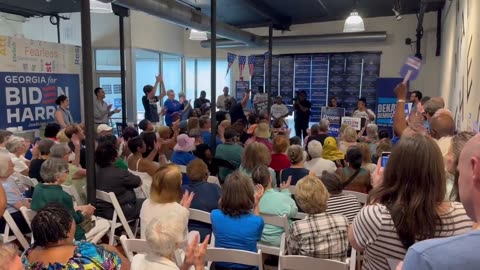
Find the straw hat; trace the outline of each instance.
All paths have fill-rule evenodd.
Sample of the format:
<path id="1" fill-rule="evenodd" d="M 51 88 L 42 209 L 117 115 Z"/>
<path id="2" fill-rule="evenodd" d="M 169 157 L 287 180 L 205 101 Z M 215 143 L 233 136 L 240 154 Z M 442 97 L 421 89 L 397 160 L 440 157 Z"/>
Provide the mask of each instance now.
<path id="1" fill-rule="evenodd" d="M 271 137 L 271 134 L 269 125 L 266 123 L 259 123 L 257 127 L 256 128 L 254 133 L 256 137 L 263 138 L 267 139 Z"/>

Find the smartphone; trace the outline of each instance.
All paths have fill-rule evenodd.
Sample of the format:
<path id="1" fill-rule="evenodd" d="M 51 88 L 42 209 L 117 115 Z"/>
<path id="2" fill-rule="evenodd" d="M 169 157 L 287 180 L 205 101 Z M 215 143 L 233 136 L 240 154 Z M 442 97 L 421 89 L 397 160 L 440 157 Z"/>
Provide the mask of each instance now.
<path id="1" fill-rule="evenodd" d="M 382 152 L 381 159 L 382 159 L 381 161 L 381 165 L 384 169 L 386 167 L 389 157 L 391 153 L 392 152 Z"/>

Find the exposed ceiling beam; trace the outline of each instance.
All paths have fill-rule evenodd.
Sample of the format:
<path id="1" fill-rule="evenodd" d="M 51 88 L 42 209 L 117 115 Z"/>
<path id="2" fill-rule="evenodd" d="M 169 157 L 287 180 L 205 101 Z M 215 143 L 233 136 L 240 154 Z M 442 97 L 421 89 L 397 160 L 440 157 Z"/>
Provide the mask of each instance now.
<path id="1" fill-rule="evenodd" d="M 244 0 L 245 3 L 258 14 L 264 17 L 269 19 L 273 24 L 274 29 L 279 30 L 289 30 L 289 28 L 291 24 L 291 18 L 280 14 L 262 1 L 264 0 Z"/>

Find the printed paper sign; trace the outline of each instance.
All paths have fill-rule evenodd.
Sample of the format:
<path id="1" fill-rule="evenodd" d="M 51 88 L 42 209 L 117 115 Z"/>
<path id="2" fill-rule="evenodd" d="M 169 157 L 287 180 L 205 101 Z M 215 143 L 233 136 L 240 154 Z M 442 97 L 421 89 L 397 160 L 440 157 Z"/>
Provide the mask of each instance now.
<path id="1" fill-rule="evenodd" d="M 347 124 L 347 125 L 352 127 L 356 129 L 356 130 L 360 130 L 361 128 L 361 118 L 349 117 L 343 117 L 342 120 L 342 124 Z"/>

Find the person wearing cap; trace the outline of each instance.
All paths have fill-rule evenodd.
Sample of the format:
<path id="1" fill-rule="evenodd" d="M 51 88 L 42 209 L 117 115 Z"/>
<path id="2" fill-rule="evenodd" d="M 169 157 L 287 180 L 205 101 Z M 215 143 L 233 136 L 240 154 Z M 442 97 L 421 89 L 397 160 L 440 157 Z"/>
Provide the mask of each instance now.
<path id="1" fill-rule="evenodd" d="M 166 94 L 162 76 L 156 76 L 155 86 L 146 85 L 142 88 L 145 95 L 142 97 L 142 102 L 145 112 L 145 119 L 146 119 L 153 123 L 161 122 L 160 118 L 158 113 L 157 102 L 163 99 Z M 158 96 L 156 96 L 156 93 L 159 83 L 161 88 L 161 94 Z"/>
<path id="2" fill-rule="evenodd" d="M 97 136 L 100 137 L 109 134 L 113 134 L 112 127 L 106 124 L 99 124 L 97 128 Z"/>
<path id="3" fill-rule="evenodd" d="M 186 166 L 193 160 L 197 158 L 193 153 L 195 149 L 195 138 L 191 138 L 186 134 L 180 134 L 177 138 L 177 140 L 171 160 L 172 163 L 179 165 Z M 183 173 L 183 177 L 182 185 L 189 184 L 189 180 L 187 175 Z"/>
<path id="4" fill-rule="evenodd" d="M 295 125 L 295 130 L 296 136 L 303 138 L 307 137 L 307 129 L 309 124 L 309 120 L 311 112 L 311 102 L 306 99 L 306 92 L 303 90 L 297 93 L 297 97 L 294 101 L 294 107 L 295 115 L 294 119 Z"/>
<path id="5" fill-rule="evenodd" d="M 224 138 L 226 143 L 218 145 L 215 153 L 215 157 L 218 158 L 229 161 L 233 166 L 234 164 L 235 169 L 238 169 L 241 163 L 241 156 L 243 152 L 243 147 L 238 144 L 239 140 L 239 135 L 237 131 L 233 127 L 225 128 Z M 228 174 L 232 172 L 232 171 L 223 167 L 219 167 L 219 179 L 225 179 Z"/>
<path id="6" fill-rule="evenodd" d="M 94 89 L 94 93 L 96 97 L 94 105 L 94 122 L 96 126 L 100 125 L 101 124 L 108 124 L 109 120 L 109 119 L 113 114 L 118 113 L 121 111 L 118 107 L 113 110 L 111 110 L 112 106 L 112 104 L 106 105 L 108 104 L 104 101 L 105 97 L 105 93 L 104 90 L 100 87 L 98 87 Z"/>
<path id="7" fill-rule="evenodd" d="M 275 100 L 275 104 L 272 105 L 271 110 L 271 116 L 273 120 L 284 118 L 288 116 L 289 112 L 289 111 L 286 105 L 283 103 L 282 98 L 281 96 L 277 96 Z"/>
<path id="8" fill-rule="evenodd" d="M 254 131 L 254 135 L 252 138 L 248 139 L 245 145 L 247 145 L 253 142 L 258 142 L 263 144 L 268 148 L 270 152 L 272 152 L 273 146 L 272 142 L 269 140 L 271 136 L 270 127 L 267 123 L 261 122 L 256 127 Z"/>

